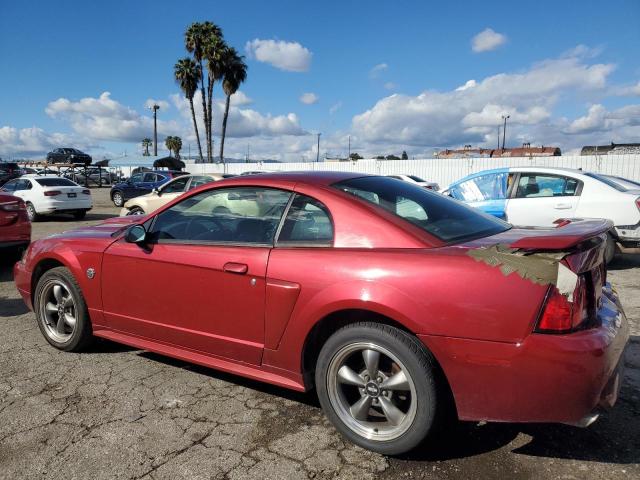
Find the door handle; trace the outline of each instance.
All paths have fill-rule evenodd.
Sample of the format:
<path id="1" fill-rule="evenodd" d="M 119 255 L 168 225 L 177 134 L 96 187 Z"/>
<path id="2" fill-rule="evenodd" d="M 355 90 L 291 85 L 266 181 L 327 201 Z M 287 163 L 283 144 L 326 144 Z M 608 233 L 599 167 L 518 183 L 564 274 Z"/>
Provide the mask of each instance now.
<path id="1" fill-rule="evenodd" d="M 556 209 L 568 209 L 572 208 L 572 205 L 568 203 L 558 203 L 554 205 L 555 210 Z"/>
<path id="2" fill-rule="evenodd" d="M 228 262 L 226 264 L 225 262 L 223 269 L 225 272 L 237 274 L 246 274 L 248 270 L 248 265 L 242 263 Z"/>

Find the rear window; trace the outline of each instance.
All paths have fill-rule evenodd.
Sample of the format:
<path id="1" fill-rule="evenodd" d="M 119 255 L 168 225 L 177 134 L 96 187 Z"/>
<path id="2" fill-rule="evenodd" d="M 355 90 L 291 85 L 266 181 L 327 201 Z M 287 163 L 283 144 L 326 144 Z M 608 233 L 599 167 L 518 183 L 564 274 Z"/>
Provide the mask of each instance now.
<path id="1" fill-rule="evenodd" d="M 610 179 L 598 174 L 589 172 L 585 172 L 584 175 L 585 175 L 600 181 L 613 188 L 621 192 L 625 192 L 626 190 L 624 187 Z"/>
<path id="2" fill-rule="evenodd" d="M 409 183 L 395 180 L 387 177 L 376 177 L 372 176 L 353 179 L 337 183 L 334 187 L 377 206 L 407 221 L 448 244 L 496 234 L 511 228 L 509 224 L 442 195 Z"/>
<path id="3" fill-rule="evenodd" d="M 64 178 L 54 177 L 48 178 L 41 178 L 36 180 L 41 186 L 46 187 L 69 186 L 78 186 L 77 184 L 69 180 Z"/>

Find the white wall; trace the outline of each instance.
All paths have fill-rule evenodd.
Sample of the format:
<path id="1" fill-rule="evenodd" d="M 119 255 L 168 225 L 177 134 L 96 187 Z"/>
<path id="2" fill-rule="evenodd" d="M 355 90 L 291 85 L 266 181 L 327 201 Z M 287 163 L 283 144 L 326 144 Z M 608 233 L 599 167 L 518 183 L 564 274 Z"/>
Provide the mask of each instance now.
<path id="1" fill-rule="evenodd" d="M 588 171 L 620 176 L 640 182 L 640 153 L 630 155 L 617 155 L 538 157 L 492 158 L 423 159 L 409 160 L 361 160 L 354 162 L 260 163 L 233 163 L 224 165 L 220 164 L 187 164 L 186 170 L 192 173 L 224 173 L 238 174 L 247 171 L 258 171 L 263 170 L 276 171 L 289 170 L 347 171 L 376 174 L 413 174 L 430 181 L 438 182 L 442 188 L 471 173 L 493 168 L 525 166 L 540 166 L 578 168 Z"/>

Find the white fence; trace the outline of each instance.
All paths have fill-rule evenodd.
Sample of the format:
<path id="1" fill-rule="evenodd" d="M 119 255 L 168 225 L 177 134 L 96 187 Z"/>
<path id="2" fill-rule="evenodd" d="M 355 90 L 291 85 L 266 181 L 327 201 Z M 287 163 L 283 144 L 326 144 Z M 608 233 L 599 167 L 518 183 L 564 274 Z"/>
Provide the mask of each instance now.
<path id="1" fill-rule="evenodd" d="M 552 157 L 475 158 L 395 160 L 361 160 L 354 162 L 261 163 L 199 164 L 187 164 L 186 169 L 191 173 L 232 173 L 237 174 L 247 171 L 258 171 L 262 170 L 277 171 L 289 170 L 346 171 L 383 175 L 394 174 L 413 174 L 430 181 L 438 182 L 442 188 L 469 174 L 488 169 L 506 167 L 540 166 L 574 168 L 594 172 L 619 176 L 640 182 L 640 154 L 625 155 L 562 156 Z"/>

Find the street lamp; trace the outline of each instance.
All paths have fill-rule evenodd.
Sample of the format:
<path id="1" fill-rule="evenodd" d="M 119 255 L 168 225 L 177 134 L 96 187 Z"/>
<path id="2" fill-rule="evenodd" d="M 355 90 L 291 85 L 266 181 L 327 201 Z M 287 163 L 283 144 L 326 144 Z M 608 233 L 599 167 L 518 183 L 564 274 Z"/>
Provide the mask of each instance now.
<path id="1" fill-rule="evenodd" d="M 317 152 L 316 163 L 318 163 L 319 162 L 320 140 L 321 133 L 317 133 Z"/>
<path id="2" fill-rule="evenodd" d="M 505 146 L 506 133 L 506 129 L 507 119 L 511 118 L 510 117 L 510 115 L 502 115 L 502 118 L 504 122 L 503 132 L 502 145 L 502 149 L 504 152 Z"/>
<path id="3" fill-rule="evenodd" d="M 148 107 L 149 109 L 153 111 L 154 121 L 154 156 L 157 156 L 157 110 L 160 109 L 160 105 L 155 104 L 152 106 Z"/>

